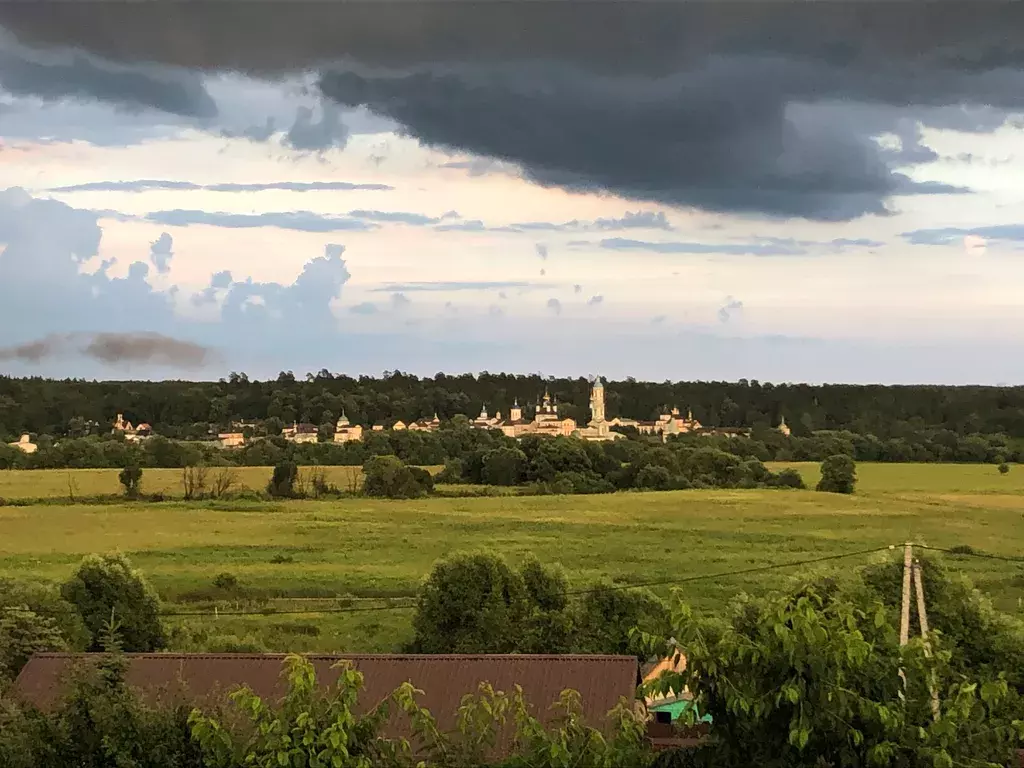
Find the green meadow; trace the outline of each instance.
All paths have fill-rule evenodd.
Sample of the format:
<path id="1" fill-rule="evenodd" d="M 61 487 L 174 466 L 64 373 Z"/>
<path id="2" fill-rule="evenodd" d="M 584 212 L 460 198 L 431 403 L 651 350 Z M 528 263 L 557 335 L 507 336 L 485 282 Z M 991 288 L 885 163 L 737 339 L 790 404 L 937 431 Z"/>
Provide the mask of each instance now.
<path id="1" fill-rule="evenodd" d="M 991 465 L 861 464 L 855 496 L 784 490 L 723 490 L 572 496 L 513 496 L 392 501 L 349 498 L 335 501 L 114 503 L 66 504 L 68 470 L 0 473 L 0 498 L 52 498 L 46 505 L 0 507 L 0 577 L 62 580 L 85 553 L 119 550 L 127 554 L 157 588 L 168 614 L 166 620 L 177 648 L 363 651 L 394 651 L 411 634 L 409 601 L 436 559 L 459 550 L 492 549 L 516 562 L 528 554 L 563 566 L 575 588 L 601 580 L 624 585 L 661 581 L 653 590 L 668 597 L 677 581 L 679 597 L 702 609 L 714 610 L 741 592 L 762 593 L 812 575 L 844 575 L 875 559 L 900 556 L 895 550 L 814 565 L 743 575 L 745 569 L 901 544 L 908 540 L 944 548 L 968 545 L 978 552 L 1024 558 L 1024 468 L 1016 466 L 1004 477 Z M 1020 613 L 1024 594 L 1024 562 L 948 556 L 947 561 L 965 572 L 1004 610 Z M 71 470 L 83 496 L 117 491 L 117 470 Z M 180 470 L 144 470 L 144 490 L 174 495 L 180 487 Z M 270 476 L 268 468 L 244 468 L 242 483 L 256 489 Z M 810 486 L 817 481 L 817 465 L 796 465 Z M 214 587 L 218 574 L 233 575 L 238 587 Z M 327 468 L 339 486 L 354 468 Z"/>

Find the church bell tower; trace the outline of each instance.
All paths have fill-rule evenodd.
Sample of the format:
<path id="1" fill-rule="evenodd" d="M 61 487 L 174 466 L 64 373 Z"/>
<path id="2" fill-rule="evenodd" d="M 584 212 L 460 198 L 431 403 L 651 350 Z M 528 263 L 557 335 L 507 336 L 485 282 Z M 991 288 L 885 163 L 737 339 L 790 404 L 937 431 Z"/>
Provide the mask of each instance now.
<path id="1" fill-rule="evenodd" d="M 593 384 L 591 394 L 590 403 L 592 422 L 600 423 L 605 421 L 605 406 L 604 387 L 599 375 Z"/>

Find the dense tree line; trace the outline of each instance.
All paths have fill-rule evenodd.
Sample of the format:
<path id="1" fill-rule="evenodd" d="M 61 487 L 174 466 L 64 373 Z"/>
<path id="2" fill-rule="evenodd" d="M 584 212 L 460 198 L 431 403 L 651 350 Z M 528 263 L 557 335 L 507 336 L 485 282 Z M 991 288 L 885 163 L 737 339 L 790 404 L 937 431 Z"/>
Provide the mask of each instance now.
<path id="1" fill-rule="evenodd" d="M 476 415 L 485 404 L 490 412 L 506 413 L 515 400 L 525 406 L 524 417 L 532 417 L 530 406 L 547 390 L 560 402 L 564 414 L 584 423 L 589 419 L 589 381 L 583 377 L 574 379 L 509 374 L 445 375 L 424 378 L 388 371 L 381 378 L 338 375 L 325 370 L 302 377 L 282 372 L 275 380 L 256 381 L 236 372 L 217 382 L 160 381 L 103 381 L 0 378 L 0 435 L 12 439 L 24 432 L 55 437 L 78 436 L 94 430 L 107 431 L 117 412 L 134 422 L 147 421 L 166 437 L 197 439 L 236 420 L 274 419 L 276 424 L 298 421 L 318 424 L 333 423 L 343 410 L 354 423 L 418 419 L 436 414 L 444 420 L 457 414 Z M 641 382 L 630 379 L 606 384 L 607 415 L 649 420 L 673 405 L 692 410 L 695 417 L 708 427 L 775 426 L 784 415 L 797 436 L 807 436 L 818 430 L 843 430 L 874 435 L 883 441 L 926 429 L 949 431 L 959 436 L 1003 433 L 1016 438 L 1024 437 L 1024 387 L 880 386 L 774 384 L 743 380 L 736 382 Z"/>
<path id="2" fill-rule="evenodd" d="M 660 464 L 676 476 L 678 460 L 689 452 L 714 450 L 747 461 L 822 461 L 833 455 L 844 454 L 859 462 L 948 462 L 985 463 L 1024 462 L 1024 444 L 1002 435 L 960 435 L 948 430 L 907 431 L 887 439 L 845 431 L 819 431 L 808 437 L 786 436 L 771 428 L 755 429 L 750 437 L 734 436 L 681 435 L 670 437 L 663 446 L 658 437 L 638 436 L 610 443 L 588 443 L 567 437 L 556 441 L 531 436 L 518 442 L 495 430 L 472 429 L 456 419 L 434 433 L 403 431 L 366 431 L 363 440 L 337 444 L 332 442 L 295 444 L 278 437 L 254 440 L 242 448 L 223 450 L 214 443 L 171 440 L 159 435 L 136 444 L 112 435 L 39 441 L 39 450 L 31 455 L 0 443 L 0 469 L 123 468 L 127 466 L 177 468 L 192 466 L 274 466 L 288 461 L 300 466 L 362 466 L 376 456 L 394 456 L 410 466 L 446 466 L 445 481 L 511 486 L 527 482 L 554 482 L 558 473 L 577 473 L 605 478 L 613 487 L 658 487 L 661 472 L 641 482 L 615 474 L 627 463 L 637 471 L 647 464 Z M 551 451 L 555 463 L 544 458 Z M 666 456 L 677 456 L 676 461 L 662 459 Z"/>
<path id="3" fill-rule="evenodd" d="M 744 457 L 718 449 L 699 438 L 694 442 L 673 441 L 665 444 L 634 440 L 597 443 L 564 437 L 551 438 L 530 436 L 518 441 L 487 449 L 477 449 L 447 461 L 436 481 L 440 482 L 511 486 L 527 485 L 539 493 L 601 493 L 628 489 L 667 490 L 709 488 L 804 487 L 800 474 L 790 468 L 774 474 L 756 457 Z"/>

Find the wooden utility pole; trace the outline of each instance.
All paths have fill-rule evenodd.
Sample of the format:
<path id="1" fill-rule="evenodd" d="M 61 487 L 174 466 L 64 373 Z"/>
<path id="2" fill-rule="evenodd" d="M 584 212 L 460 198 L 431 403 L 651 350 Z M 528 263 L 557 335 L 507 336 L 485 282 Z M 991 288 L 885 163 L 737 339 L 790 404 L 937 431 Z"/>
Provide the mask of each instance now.
<path id="1" fill-rule="evenodd" d="M 909 640 L 909 624 L 912 554 L 912 546 L 909 542 L 905 544 L 904 557 L 904 566 L 900 632 L 900 647 L 905 646 Z M 899 675 L 905 694 L 907 687 L 907 679 L 902 665 L 899 670 Z"/>
<path id="2" fill-rule="evenodd" d="M 913 571 L 920 627 L 926 658 L 931 658 L 931 650 L 928 635 L 929 631 L 925 603 L 923 584 L 921 573 L 921 565 L 916 560 L 913 565 Z M 933 670 L 929 675 L 929 688 L 934 719 L 938 720 L 940 716 L 940 708 Z"/>
<path id="3" fill-rule="evenodd" d="M 905 646 L 909 640 L 910 608 L 911 579 L 912 563 L 912 546 L 909 542 L 905 544 L 901 619 L 900 632 L 900 647 Z"/>

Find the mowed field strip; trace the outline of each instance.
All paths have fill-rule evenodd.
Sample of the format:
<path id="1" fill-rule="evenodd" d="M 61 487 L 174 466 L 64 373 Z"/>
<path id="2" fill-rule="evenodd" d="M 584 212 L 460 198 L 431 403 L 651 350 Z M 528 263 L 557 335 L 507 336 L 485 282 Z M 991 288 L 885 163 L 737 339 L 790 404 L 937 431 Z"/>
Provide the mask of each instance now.
<path id="1" fill-rule="evenodd" d="M 215 575 L 229 571 L 246 588 L 271 597 L 278 611 L 380 604 L 371 598 L 409 597 L 437 559 L 455 551 L 492 549 L 515 562 L 528 554 L 564 566 L 575 588 L 600 580 L 624 584 L 726 574 L 685 585 L 681 593 L 695 606 L 714 610 L 742 591 L 758 593 L 785 586 L 789 579 L 817 574 L 844 575 L 870 560 L 866 557 L 765 574 L 727 575 L 746 568 L 824 556 L 913 540 L 940 547 L 968 545 L 979 551 L 1011 557 L 1024 557 L 1024 467 L 1001 476 L 993 465 L 860 464 L 858 492 L 851 497 L 807 491 L 727 490 L 538 497 L 450 498 L 392 501 L 355 498 L 333 501 L 120 503 L 99 505 L 50 503 L 28 507 L 0 506 L 0 577 L 61 580 L 85 553 L 119 550 L 129 555 L 159 591 L 169 611 L 242 609 L 243 601 L 209 592 Z M 392 650 L 408 633 L 408 610 L 346 615 L 302 616 L 303 621 L 317 623 L 316 635 L 300 634 L 288 641 L 292 650 Z M 1002 609 L 1019 613 L 1024 595 L 1024 563 L 958 557 L 947 559 L 974 579 Z M 277 637 L 297 620 L 255 615 L 251 617 L 172 618 L 168 621 L 216 623 L 225 632 Z M 0 473 L 0 486 L 39 498 L 52 486 L 57 497 L 67 471 Z M 180 476 L 180 470 L 145 470 L 144 482 L 171 486 Z M 98 486 L 112 477 L 115 491 L 117 470 L 81 470 Z M 257 487 L 270 469 L 245 468 L 250 487 Z M 787 464 L 799 468 L 810 487 L 817 480 L 817 465 Z M 332 472 L 353 472 L 353 468 L 327 468 Z M 668 596 L 668 586 L 654 590 Z"/>

